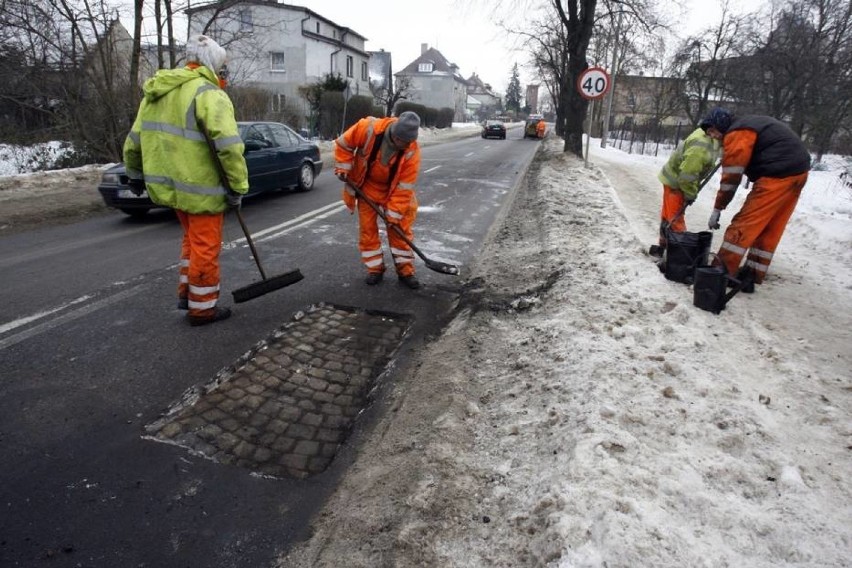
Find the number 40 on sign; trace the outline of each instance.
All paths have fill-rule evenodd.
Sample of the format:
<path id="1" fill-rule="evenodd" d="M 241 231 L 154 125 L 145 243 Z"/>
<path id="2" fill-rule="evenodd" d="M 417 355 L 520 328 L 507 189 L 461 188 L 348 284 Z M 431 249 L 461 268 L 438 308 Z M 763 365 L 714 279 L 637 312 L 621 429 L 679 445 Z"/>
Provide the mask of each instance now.
<path id="1" fill-rule="evenodd" d="M 583 71 L 578 78 L 577 87 L 580 94 L 587 99 L 594 100 L 603 97 L 606 93 L 610 84 L 610 78 L 607 72 L 603 68 L 597 67 L 590 67 Z"/>

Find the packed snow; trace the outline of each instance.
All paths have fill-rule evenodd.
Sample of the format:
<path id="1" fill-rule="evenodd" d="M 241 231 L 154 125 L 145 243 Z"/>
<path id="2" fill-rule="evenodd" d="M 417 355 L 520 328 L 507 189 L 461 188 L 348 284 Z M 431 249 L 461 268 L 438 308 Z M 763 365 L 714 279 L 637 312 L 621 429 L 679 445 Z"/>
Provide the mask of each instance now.
<path id="1" fill-rule="evenodd" d="M 666 158 L 632 155 L 592 140 L 589 164 L 562 152 L 562 140 L 550 134 L 471 275 L 455 319 L 422 353 L 410 372 L 386 386 L 387 411 L 365 432 L 355 459 L 313 525 L 313 537 L 281 557 L 279 566 L 541 566 L 564 567 L 706 566 L 710 567 L 849 566 L 852 555 L 852 502 L 848 478 L 852 465 L 852 195 L 849 157 L 829 156 L 812 172 L 765 281 L 753 295 L 738 294 L 718 316 L 693 306 L 691 287 L 666 280 L 645 251 L 657 239 L 661 187 L 655 176 Z M 686 214 L 690 231 L 705 230 L 719 176 L 714 178 Z M 741 187 L 714 237 L 714 248 L 749 190 Z M 452 133 L 421 132 L 425 144 L 472 133 L 456 125 Z"/>
<path id="2" fill-rule="evenodd" d="M 556 567 L 671 566 L 848 566 L 852 553 L 852 504 L 848 479 L 852 441 L 852 192 L 836 168 L 813 172 L 764 283 L 751 295 L 738 294 L 718 316 L 693 306 L 691 287 L 666 280 L 646 252 L 657 236 L 661 190 L 656 174 L 665 159 L 631 155 L 592 141 L 590 164 L 562 152 L 562 140 L 550 135 L 498 231 L 475 267 L 470 291 L 444 335 L 428 347 L 414 373 L 389 387 L 389 410 L 373 428 L 338 489 L 314 523 L 313 538 L 282 557 L 279 566 L 336 566 L 345 557 L 347 566 L 552 566 Z M 718 182 L 717 175 L 686 214 L 691 231 L 705 230 Z M 725 224 L 739 208 L 748 189 L 742 188 L 722 218 Z M 726 226 L 713 238 L 715 251 Z"/>

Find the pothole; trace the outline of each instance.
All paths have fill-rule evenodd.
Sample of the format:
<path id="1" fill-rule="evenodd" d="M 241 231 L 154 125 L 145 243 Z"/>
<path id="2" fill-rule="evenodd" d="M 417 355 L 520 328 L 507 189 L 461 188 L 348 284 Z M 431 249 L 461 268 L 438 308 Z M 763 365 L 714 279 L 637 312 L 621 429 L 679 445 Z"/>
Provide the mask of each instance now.
<path id="1" fill-rule="evenodd" d="M 411 321 L 407 316 L 321 304 L 310 308 L 257 344 L 233 365 L 219 372 L 209 384 L 189 391 L 160 419 L 145 427 L 146 438 L 179 446 L 223 464 L 232 464 L 268 476 L 303 478 L 325 471 L 351 430 L 355 420 L 369 402 L 369 393 L 407 333 Z"/>

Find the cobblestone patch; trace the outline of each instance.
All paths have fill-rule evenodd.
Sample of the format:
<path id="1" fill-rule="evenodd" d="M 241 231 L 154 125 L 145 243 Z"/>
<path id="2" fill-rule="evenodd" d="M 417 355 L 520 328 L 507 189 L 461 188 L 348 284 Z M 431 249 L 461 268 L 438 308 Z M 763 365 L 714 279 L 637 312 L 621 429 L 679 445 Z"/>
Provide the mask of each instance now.
<path id="1" fill-rule="evenodd" d="M 356 418 L 367 404 L 370 391 L 408 331 L 410 320 L 404 315 L 372 312 L 324 304 L 310 307 L 260 342 L 233 365 L 219 372 L 210 384 L 189 391 L 160 419 L 145 427 L 146 438 L 178 445 L 223 464 L 233 464 L 268 476 L 304 478 L 325 471 L 349 433 Z"/>

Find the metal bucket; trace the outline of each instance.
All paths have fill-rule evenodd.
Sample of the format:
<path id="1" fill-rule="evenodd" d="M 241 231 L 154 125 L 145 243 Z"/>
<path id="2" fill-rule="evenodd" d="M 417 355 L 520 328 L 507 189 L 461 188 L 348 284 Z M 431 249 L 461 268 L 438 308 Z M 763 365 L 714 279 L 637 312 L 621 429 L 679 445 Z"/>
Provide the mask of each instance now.
<path id="1" fill-rule="evenodd" d="M 693 305 L 703 310 L 718 314 L 724 309 L 727 302 L 726 294 L 726 290 L 728 278 L 726 269 L 721 266 L 697 266 L 694 271 L 693 294 Z"/>
<path id="2" fill-rule="evenodd" d="M 665 235 L 667 242 L 664 273 L 666 278 L 673 281 L 689 284 L 693 282 L 695 268 L 706 263 L 706 258 L 709 252 L 713 235 L 711 231 L 693 232 L 675 232 L 668 230 Z"/>

